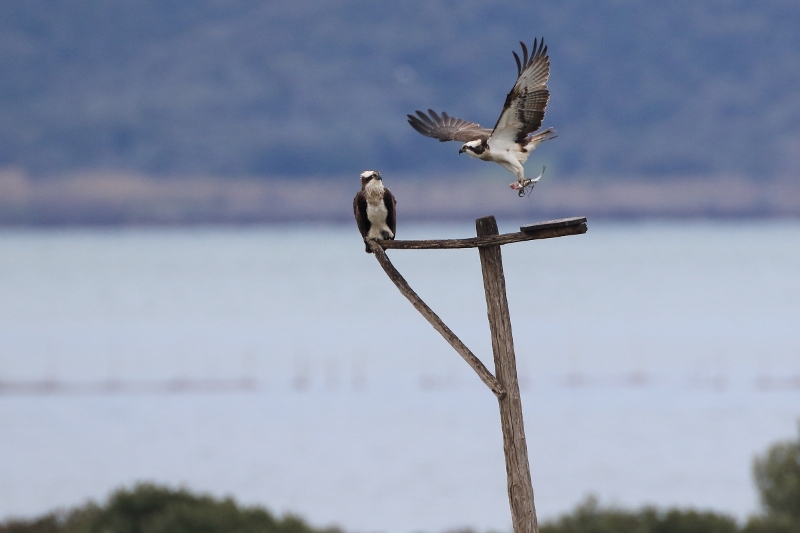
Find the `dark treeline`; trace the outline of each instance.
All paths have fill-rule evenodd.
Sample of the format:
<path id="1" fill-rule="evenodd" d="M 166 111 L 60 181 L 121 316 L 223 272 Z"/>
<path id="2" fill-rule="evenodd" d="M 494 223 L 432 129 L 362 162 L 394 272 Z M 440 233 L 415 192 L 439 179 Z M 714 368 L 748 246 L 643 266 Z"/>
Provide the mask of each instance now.
<path id="1" fill-rule="evenodd" d="M 0 533 L 343 533 L 337 528 L 318 529 L 293 516 L 278 518 L 263 508 L 238 506 L 232 499 L 221 500 L 148 484 L 140 484 L 131 489 L 123 489 L 112 494 L 105 505 L 89 504 L 66 512 L 52 513 L 37 519 L 18 521 L 12 520 L 0 525 Z M 734 518 L 720 513 L 678 509 L 662 510 L 648 507 L 637 511 L 600 507 L 592 497 L 570 513 L 540 526 L 540 533 L 800 533 L 800 435 L 797 440 L 775 444 L 754 462 L 754 475 L 763 506 L 763 513 L 752 517 L 742 526 Z"/>
<path id="2" fill-rule="evenodd" d="M 112 494 L 105 505 L 101 506 L 92 503 L 66 512 L 52 513 L 40 518 L 28 521 L 10 521 L 0 526 L 0 533 L 341 533 L 337 528 L 317 529 L 310 526 L 301 519 L 290 515 L 279 519 L 263 508 L 253 507 L 240 507 L 231 499 L 218 500 L 207 496 L 195 495 L 184 489 L 175 490 L 150 484 L 138 484 L 132 490 L 122 489 Z"/>
<path id="3" fill-rule="evenodd" d="M 756 179 L 795 176 L 800 169 L 800 31 L 800 2 L 793 0 L 736 1 L 702 0 L 588 2 L 584 0 L 549 2 L 509 0 L 500 4 L 471 0 L 414 0 L 376 3 L 365 0 L 298 0 L 286 2 L 194 0 L 28 0 L 0 2 L 0 167 L 18 168 L 37 178 L 95 169 L 137 172 L 151 175 L 262 176 L 331 175 L 377 168 L 387 172 L 471 175 L 494 171 L 458 155 L 456 147 L 424 138 L 409 128 L 404 114 L 429 107 L 492 127 L 517 73 L 512 54 L 519 41 L 545 36 L 552 62 L 551 97 L 544 125 L 556 127 L 560 136 L 537 149 L 535 165 L 547 164 L 551 175 L 585 177 L 744 176 Z"/>
<path id="4" fill-rule="evenodd" d="M 592 497 L 571 513 L 540 527 L 541 533 L 800 533 L 800 434 L 797 440 L 778 443 L 770 447 L 766 453 L 754 461 L 753 472 L 762 505 L 762 513 L 751 517 L 745 525 L 740 525 L 731 517 L 720 513 L 678 509 L 660 510 L 650 507 L 636 511 L 608 508 L 600 508 Z"/>

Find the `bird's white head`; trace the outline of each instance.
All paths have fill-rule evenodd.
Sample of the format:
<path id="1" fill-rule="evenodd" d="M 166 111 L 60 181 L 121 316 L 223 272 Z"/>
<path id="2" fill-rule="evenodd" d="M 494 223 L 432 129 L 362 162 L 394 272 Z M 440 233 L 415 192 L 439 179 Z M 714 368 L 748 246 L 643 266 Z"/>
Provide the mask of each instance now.
<path id="1" fill-rule="evenodd" d="M 361 173 L 360 177 L 362 186 L 362 191 L 372 180 L 376 180 L 378 182 L 383 182 L 379 171 L 368 170 Z"/>
<path id="2" fill-rule="evenodd" d="M 475 140 L 464 143 L 458 153 L 466 153 L 471 156 L 476 158 L 480 158 L 483 153 L 488 149 L 488 144 L 481 140 Z"/>

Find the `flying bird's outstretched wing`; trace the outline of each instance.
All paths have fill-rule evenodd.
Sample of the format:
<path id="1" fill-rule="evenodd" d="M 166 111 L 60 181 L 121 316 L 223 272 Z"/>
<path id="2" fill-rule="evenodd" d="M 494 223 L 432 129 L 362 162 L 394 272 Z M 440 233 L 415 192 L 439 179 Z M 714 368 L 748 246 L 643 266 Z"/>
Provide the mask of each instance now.
<path id="1" fill-rule="evenodd" d="M 518 69 L 518 79 L 506 99 L 503 110 L 491 135 L 490 146 L 500 141 L 507 143 L 523 141 L 529 134 L 536 131 L 541 127 L 545 113 L 545 109 L 549 99 L 549 91 L 546 84 L 549 77 L 550 65 L 546 47 L 542 41 L 535 40 L 529 57 L 528 50 L 525 44 L 521 42 L 523 57 L 521 61 L 516 52 L 512 52 L 516 61 Z"/>
<path id="2" fill-rule="evenodd" d="M 493 131 L 476 123 L 449 116 L 445 111 L 439 116 L 433 109 L 428 109 L 429 116 L 420 110 L 415 111 L 418 116 L 407 115 L 409 124 L 416 130 L 423 135 L 437 139 L 441 142 L 452 141 L 468 142 L 474 140 L 487 140 Z"/>

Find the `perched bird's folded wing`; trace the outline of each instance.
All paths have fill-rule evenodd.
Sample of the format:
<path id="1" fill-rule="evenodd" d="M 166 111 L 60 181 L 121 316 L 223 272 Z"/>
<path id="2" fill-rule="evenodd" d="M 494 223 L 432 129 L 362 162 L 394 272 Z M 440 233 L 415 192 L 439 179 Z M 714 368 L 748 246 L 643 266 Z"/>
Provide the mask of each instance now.
<path id="1" fill-rule="evenodd" d="M 396 235 L 396 200 L 395 198 L 388 188 L 384 188 L 384 204 L 387 209 L 386 223 L 393 235 Z"/>
<path id="2" fill-rule="evenodd" d="M 362 237 L 366 237 L 371 225 L 367 213 L 367 201 L 363 191 L 359 191 L 356 195 L 353 202 L 353 209 L 355 218 Z"/>
<path id="3" fill-rule="evenodd" d="M 535 40 L 530 58 L 526 45 L 521 42 L 523 53 L 522 61 L 516 52 L 512 52 L 516 61 L 518 69 L 518 79 L 506 99 L 503 110 L 492 133 L 489 145 L 499 142 L 508 143 L 522 141 L 531 133 L 536 131 L 541 127 L 545 113 L 545 109 L 549 99 L 549 91 L 546 85 L 550 71 L 550 65 L 546 47 L 542 41 Z"/>
<path id="4" fill-rule="evenodd" d="M 453 141 L 468 142 L 474 140 L 487 140 L 493 130 L 482 127 L 476 123 L 453 117 L 444 112 L 440 116 L 433 110 L 429 109 L 427 114 L 421 111 L 416 111 L 417 116 L 407 115 L 409 124 L 416 130 L 423 135 L 437 139 L 442 142 Z"/>

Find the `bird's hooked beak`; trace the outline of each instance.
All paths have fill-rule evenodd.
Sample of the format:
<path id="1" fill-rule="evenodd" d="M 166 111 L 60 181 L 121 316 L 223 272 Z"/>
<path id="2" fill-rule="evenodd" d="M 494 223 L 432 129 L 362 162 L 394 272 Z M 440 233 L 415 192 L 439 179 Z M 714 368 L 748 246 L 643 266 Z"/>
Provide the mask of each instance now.
<path id="1" fill-rule="evenodd" d="M 464 150 L 463 145 L 461 149 L 459 149 L 459 154 L 461 154 L 465 152 L 465 148 Z"/>

